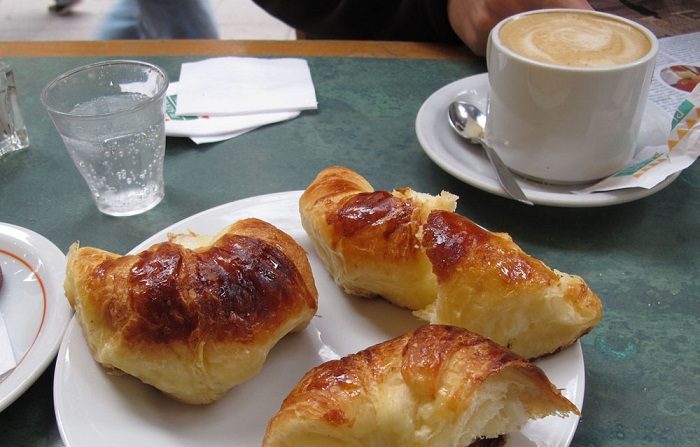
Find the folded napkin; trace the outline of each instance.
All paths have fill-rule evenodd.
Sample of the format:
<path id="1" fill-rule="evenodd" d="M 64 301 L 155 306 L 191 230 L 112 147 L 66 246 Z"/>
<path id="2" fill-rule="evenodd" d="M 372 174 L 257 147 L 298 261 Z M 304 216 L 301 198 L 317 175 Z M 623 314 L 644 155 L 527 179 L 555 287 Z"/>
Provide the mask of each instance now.
<path id="1" fill-rule="evenodd" d="M 166 100 L 166 135 L 171 136 L 189 137 L 197 144 L 215 142 L 235 137 L 262 126 L 295 118 L 304 110 L 317 109 L 317 101 L 308 63 L 304 60 L 288 58 L 274 59 L 223 57 L 182 64 L 179 82 L 172 82 L 169 87 Z"/>
<path id="2" fill-rule="evenodd" d="M 176 115 L 237 115 L 315 109 L 318 105 L 308 63 L 304 60 L 291 58 L 271 59 L 236 57 L 223 57 L 182 64 L 180 75 Z"/>
<path id="3" fill-rule="evenodd" d="M 217 116 L 177 115 L 176 110 L 179 99 L 179 82 L 172 82 L 169 86 L 166 94 L 165 115 L 165 123 L 166 135 L 178 137 L 188 137 L 198 144 L 208 143 L 220 141 L 235 137 L 261 126 L 296 118 L 301 112 L 297 110 L 266 113 L 259 113 L 247 115 Z"/>

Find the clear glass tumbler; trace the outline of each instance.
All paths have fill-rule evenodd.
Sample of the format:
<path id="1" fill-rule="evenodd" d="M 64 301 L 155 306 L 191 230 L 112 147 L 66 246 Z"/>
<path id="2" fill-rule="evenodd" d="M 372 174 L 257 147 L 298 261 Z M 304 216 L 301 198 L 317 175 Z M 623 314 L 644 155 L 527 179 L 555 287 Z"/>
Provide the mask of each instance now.
<path id="1" fill-rule="evenodd" d="M 87 184 L 100 212 L 115 216 L 128 216 L 145 212 L 158 204 L 164 196 L 163 164 L 165 151 L 164 100 L 169 81 L 164 71 L 156 66 L 142 61 L 112 60 L 79 67 L 60 76 L 48 84 L 42 92 L 41 98 L 66 146 L 67 150 Z"/>
<path id="2" fill-rule="evenodd" d="M 12 152 L 23 149 L 29 146 L 29 141 L 27 132 L 19 106 L 18 101 L 13 71 L 10 65 L 3 61 L 0 61 L 0 156 Z"/>

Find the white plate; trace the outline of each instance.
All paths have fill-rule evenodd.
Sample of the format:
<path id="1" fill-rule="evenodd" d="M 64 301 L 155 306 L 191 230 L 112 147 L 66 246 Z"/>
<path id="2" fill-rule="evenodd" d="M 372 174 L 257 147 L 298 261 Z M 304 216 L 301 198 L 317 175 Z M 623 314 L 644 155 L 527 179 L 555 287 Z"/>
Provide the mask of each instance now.
<path id="1" fill-rule="evenodd" d="M 489 90 L 488 73 L 483 73 L 455 81 L 445 86 L 434 93 L 424 102 L 417 115 L 415 127 L 418 139 L 424 151 L 441 168 L 455 177 L 479 189 L 504 197 L 508 197 L 495 176 L 494 171 L 481 147 L 469 143 L 457 136 L 448 123 L 447 116 L 448 105 L 457 96 L 466 98 L 486 111 Z M 623 203 L 643 198 L 655 193 L 669 185 L 680 173 L 676 173 L 651 189 L 636 188 L 588 194 L 572 194 L 570 186 L 547 185 L 518 178 L 518 182 L 528 198 L 536 204 L 565 207 L 596 207 Z M 648 102 L 643 119 L 637 145 L 637 149 L 647 146 L 664 144 L 670 130 L 671 118 L 661 109 L 653 103 Z"/>
<path id="2" fill-rule="evenodd" d="M 322 362 L 355 352 L 418 327 L 421 323 L 408 312 L 379 299 L 372 300 L 348 296 L 342 293 L 324 269 L 300 223 L 298 212 L 299 190 L 255 197 L 234 202 L 202 212 L 161 231 L 132 250 L 137 252 L 166 239 L 166 233 L 191 231 L 211 235 L 240 218 L 255 217 L 268 221 L 295 238 L 308 252 L 319 294 L 319 313 L 302 333 L 287 336 L 272 350 L 260 374 L 228 392 L 221 400 L 206 406 L 190 406 L 178 403 L 132 377 L 108 375 L 92 358 L 76 319 L 71 322 L 59 352 L 55 374 L 54 397 L 57 420 L 64 443 L 69 447 L 114 446 L 138 447 L 217 446 L 259 447 L 268 421 L 279 408 L 284 398 L 305 372 Z M 583 400 L 584 370 L 581 348 L 578 344 L 540 363 L 557 387 L 580 408 Z M 578 422 L 577 416 L 564 419 L 552 417 L 527 425 L 522 433 L 511 436 L 508 446 L 530 446 L 528 439 L 539 445 L 567 446 Z"/>
<path id="3" fill-rule="evenodd" d="M 0 293 L 0 311 L 5 322 L 18 365 L 0 379 L 0 411 L 4 410 L 32 385 L 54 358 L 72 313 L 63 291 L 63 284 L 65 265 L 65 256 L 55 245 L 42 236 L 28 229 L 5 223 L 0 223 L 0 266 L 3 272 L 4 281 Z"/>

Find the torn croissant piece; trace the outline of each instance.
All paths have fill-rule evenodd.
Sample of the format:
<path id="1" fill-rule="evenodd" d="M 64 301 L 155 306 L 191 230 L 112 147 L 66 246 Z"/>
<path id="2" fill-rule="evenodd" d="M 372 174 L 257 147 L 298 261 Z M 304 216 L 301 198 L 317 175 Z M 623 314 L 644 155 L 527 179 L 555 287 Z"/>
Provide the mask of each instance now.
<path id="1" fill-rule="evenodd" d="M 316 250 L 336 282 L 348 293 L 360 296 L 381 296 L 397 305 L 413 309 L 423 308 L 435 300 L 437 281 L 431 270 L 431 265 L 418 237 L 420 226 L 432 209 L 454 211 L 457 197 L 446 192 L 436 197 L 406 189 L 391 192 L 375 191 L 365 179 L 353 171 L 342 167 L 331 167 L 321 172 L 300 198 L 300 210 L 302 225 L 312 241 Z"/>
<path id="2" fill-rule="evenodd" d="M 73 245 L 68 252 L 65 293 L 76 313 L 93 357 L 103 366 L 123 371 L 181 401 L 194 404 L 208 403 L 221 397 L 228 389 L 249 379 L 261 369 L 269 351 L 285 334 L 305 327 L 317 310 L 317 292 L 306 253 L 291 237 L 268 223 L 255 219 L 246 219 L 234 223 L 212 238 L 190 234 L 169 236 L 170 241 L 157 244 L 137 254 L 123 256 L 95 248 Z"/>
<path id="3" fill-rule="evenodd" d="M 496 437 L 519 429 L 526 421 L 553 415 L 564 417 L 570 414 L 579 415 L 579 409 L 559 392 L 538 367 L 501 346 L 470 331 L 452 326 L 426 325 L 414 331 L 340 359 L 327 362 L 309 371 L 284 400 L 279 411 L 269 422 L 262 447 L 399 446 L 469 446 L 476 440 Z"/>
<path id="4" fill-rule="evenodd" d="M 417 316 L 428 321 L 464 327 L 483 335 L 527 358 L 536 358 L 568 346 L 590 330 L 601 319 L 602 307 L 599 299 L 580 277 L 552 270 L 542 262 L 524 253 L 507 234 L 489 232 L 466 218 L 457 214 L 437 211 L 430 214 L 423 228 L 423 246 L 431 262 L 438 281 L 437 299 L 430 305 L 416 312 Z"/>
<path id="5" fill-rule="evenodd" d="M 456 196 L 445 192 L 435 197 L 405 188 L 390 192 L 373 190 L 370 184 L 358 174 L 346 168 L 335 166 L 323 170 L 300 197 L 301 222 L 335 281 L 349 293 L 362 296 L 380 295 L 395 304 L 414 310 L 417 316 L 433 324 L 448 324 L 464 327 L 507 347 L 523 357 L 534 358 L 555 352 L 573 343 L 592 328 L 602 317 L 602 303 L 581 278 L 554 270 L 523 252 L 507 234 L 490 232 L 455 212 Z"/>

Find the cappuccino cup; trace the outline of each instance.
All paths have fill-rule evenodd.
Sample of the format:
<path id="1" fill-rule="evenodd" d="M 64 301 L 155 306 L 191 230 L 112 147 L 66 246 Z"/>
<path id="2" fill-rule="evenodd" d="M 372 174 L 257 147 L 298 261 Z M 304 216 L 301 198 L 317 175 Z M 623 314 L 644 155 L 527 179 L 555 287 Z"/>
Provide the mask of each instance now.
<path id="1" fill-rule="evenodd" d="M 487 47 L 487 64 L 490 87 L 486 138 L 512 171 L 529 178 L 547 183 L 574 184 L 594 181 L 611 175 L 623 168 L 634 154 L 658 49 L 658 41 L 650 31 L 635 22 L 613 15 L 589 10 L 547 9 L 523 13 L 505 19 L 495 26 L 490 34 Z"/>

